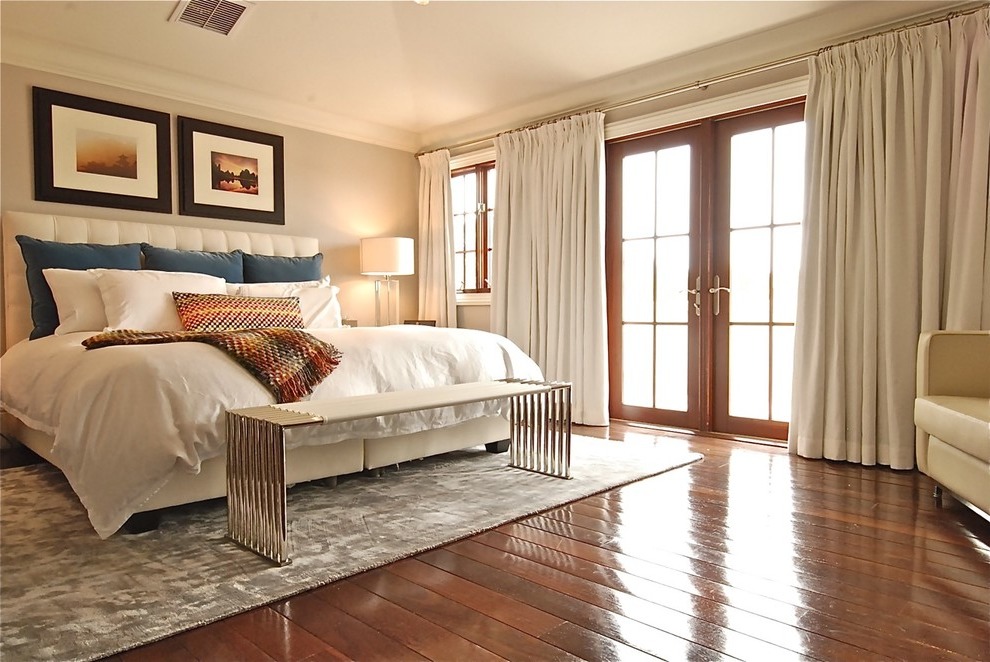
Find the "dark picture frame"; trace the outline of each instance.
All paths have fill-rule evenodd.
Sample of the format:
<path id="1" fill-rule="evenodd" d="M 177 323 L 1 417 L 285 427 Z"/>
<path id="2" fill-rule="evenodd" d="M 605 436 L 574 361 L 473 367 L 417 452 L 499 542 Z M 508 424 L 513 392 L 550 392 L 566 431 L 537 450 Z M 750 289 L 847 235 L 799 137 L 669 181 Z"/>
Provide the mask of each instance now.
<path id="1" fill-rule="evenodd" d="M 284 225 L 284 150 L 281 136 L 179 116 L 178 121 L 179 213 L 187 215 Z"/>
<path id="2" fill-rule="evenodd" d="M 39 87 L 33 87 L 34 189 L 35 200 L 166 213 L 172 212 L 170 115 L 165 113 Z"/>

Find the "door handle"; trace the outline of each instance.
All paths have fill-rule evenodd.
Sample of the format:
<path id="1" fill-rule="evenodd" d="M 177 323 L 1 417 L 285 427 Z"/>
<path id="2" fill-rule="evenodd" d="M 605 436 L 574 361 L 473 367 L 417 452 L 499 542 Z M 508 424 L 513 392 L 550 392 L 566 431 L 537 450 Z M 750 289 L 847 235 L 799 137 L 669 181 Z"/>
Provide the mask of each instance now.
<path id="1" fill-rule="evenodd" d="M 696 316 L 700 317 L 701 299 L 702 292 L 701 291 L 701 277 L 697 275 L 696 280 L 695 288 L 686 290 L 688 293 L 694 296 L 694 300 L 693 305 Z"/>
<path id="2" fill-rule="evenodd" d="M 717 317 L 720 313 L 720 292 L 724 291 L 728 293 L 731 291 L 729 287 L 720 287 L 720 277 L 716 274 L 714 277 L 714 287 L 708 289 L 710 294 L 714 294 L 713 301 L 713 315 Z"/>

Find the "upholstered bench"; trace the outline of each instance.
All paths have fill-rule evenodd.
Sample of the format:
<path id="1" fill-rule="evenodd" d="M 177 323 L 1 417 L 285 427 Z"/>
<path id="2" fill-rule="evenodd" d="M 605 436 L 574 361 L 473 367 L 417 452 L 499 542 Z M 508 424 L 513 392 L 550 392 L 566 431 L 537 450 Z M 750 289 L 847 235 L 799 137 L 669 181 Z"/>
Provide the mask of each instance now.
<path id="1" fill-rule="evenodd" d="M 505 398 L 509 401 L 510 445 L 510 466 L 564 478 L 570 478 L 571 418 L 570 383 L 504 380 L 440 386 L 432 388 L 247 408 L 226 412 L 228 535 L 237 542 L 281 565 L 289 564 L 285 468 L 285 430 L 294 427 L 321 425 Z"/>

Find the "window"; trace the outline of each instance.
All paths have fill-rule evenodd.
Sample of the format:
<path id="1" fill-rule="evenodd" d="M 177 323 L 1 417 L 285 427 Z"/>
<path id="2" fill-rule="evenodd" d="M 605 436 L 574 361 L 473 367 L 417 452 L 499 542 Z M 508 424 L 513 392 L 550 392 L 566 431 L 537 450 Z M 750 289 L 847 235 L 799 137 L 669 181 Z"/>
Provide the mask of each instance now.
<path id="1" fill-rule="evenodd" d="M 454 230 L 455 282 L 457 293 L 490 293 L 490 277 L 492 266 L 493 222 L 496 172 L 494 163 L 490 162 L 456 170 L 451 173 L 451 187 Z"/>

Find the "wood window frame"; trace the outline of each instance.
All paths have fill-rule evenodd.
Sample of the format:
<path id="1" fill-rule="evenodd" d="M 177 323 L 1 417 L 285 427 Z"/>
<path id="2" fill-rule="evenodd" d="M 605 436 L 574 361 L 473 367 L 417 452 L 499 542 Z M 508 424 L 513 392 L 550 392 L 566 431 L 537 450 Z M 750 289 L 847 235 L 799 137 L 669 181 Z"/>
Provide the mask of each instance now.
<path id="1" fill-rule="evenodd" d="M 476 283 L 479 287 L 471 288 L 461 288 L 459 283 L 455 283 L 457 294 L 487 294 L 491 292 L 488 265 L 488 256 L 492 249 L 489 240 L 489 225 L 488 221 L 489 213 L 492 209 L 488 203 L 493 201 L 495 191 L 489 191 L 488 180 L 488 173 L 495 170 L 495 161 L 490 161 L 478 164 L 455 169 L 451 171 L 451 178 L 473 173 L 476 175 L 476 198 L 479 202 L 479 206 L 475 211 L 475 263 Z M 471 247 L 465 246 L 463 252 L 455 246 L 455 260 L 458 256 L 470 251 Z M 465 264 L 465 270 L 469 265 Z"/>

